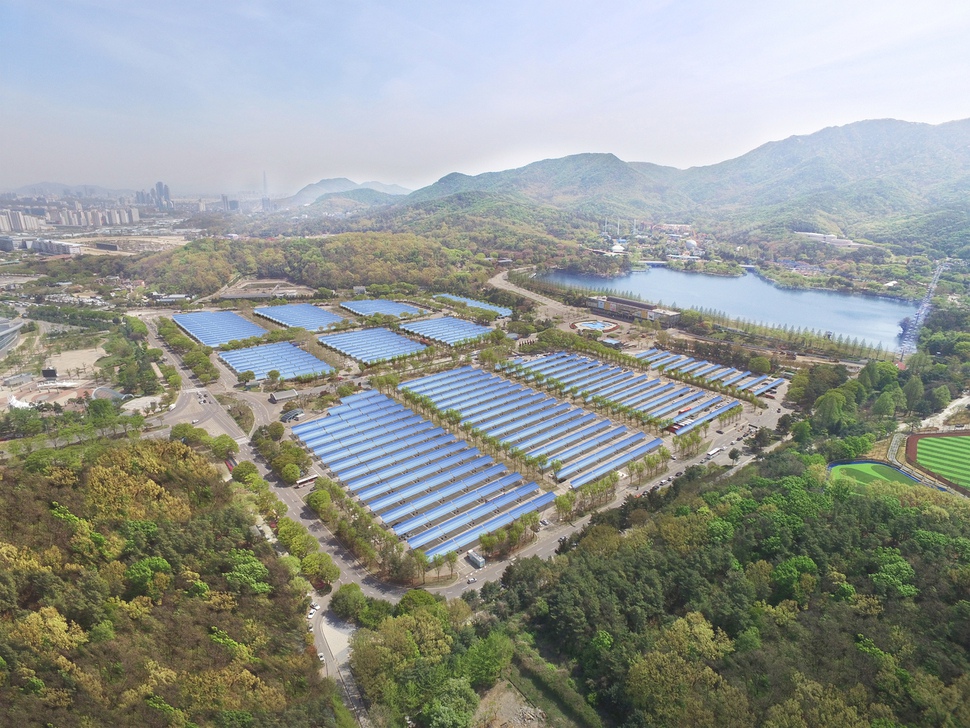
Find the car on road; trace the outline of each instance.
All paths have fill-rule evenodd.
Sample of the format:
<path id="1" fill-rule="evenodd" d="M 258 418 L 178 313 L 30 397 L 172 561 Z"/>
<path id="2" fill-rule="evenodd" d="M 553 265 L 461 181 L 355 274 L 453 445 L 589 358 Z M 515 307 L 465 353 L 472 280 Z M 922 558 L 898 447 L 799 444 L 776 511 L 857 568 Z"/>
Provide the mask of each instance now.
<path id="1" fill-rule="evenodd" d="M 320 608 L 318 603 L 314 602 L 312 603 L 311 604 L 311 610 L 317 610 Z"/>
<path id="2" fill-rule="evenodd" d="M 548 526 L 549 524 L 549 522 L 545 519 L 541 519 L 539 523 L 543 526 Z"/>
<path id="3" fill-rule="evenodd" d="M 683 471 L 678 471 L 675 475 L 675 477 L 679 477 L 683 475 Z"/>
<path id="4" fill-rule="evenodd" d="M 477 582 L 477 578 L 473 577 L 469 577 L 466 582 L 468 584 L 476 583 Z"/>
<path id="5" fill-rule="evenodd" d="M 318 659 L 322 662 L 325 662 L 325 655 L 322 653 L 317 653 L 317 655 Z"/>
<path id="6" fill-rule="evenodd" d="M 316 612 L 316 610 L 311 610 L 307 615 L 307 619 L 310 620 L 315 616 Z"/>

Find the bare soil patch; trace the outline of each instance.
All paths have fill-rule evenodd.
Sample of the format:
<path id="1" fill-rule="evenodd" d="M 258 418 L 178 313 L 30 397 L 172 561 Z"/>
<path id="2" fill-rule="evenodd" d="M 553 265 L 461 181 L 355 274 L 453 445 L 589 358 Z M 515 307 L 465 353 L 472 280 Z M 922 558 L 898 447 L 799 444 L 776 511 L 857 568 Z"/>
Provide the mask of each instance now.
<path id="1" fill-rule="evenodd" d="M 508 728 L 530 726 L 546 726 L 547 722 L 544 713 L 530 704 L 521 693 L 505 680 L 501 680 L 484 695 L 471 724 L 476 728 Z"/>

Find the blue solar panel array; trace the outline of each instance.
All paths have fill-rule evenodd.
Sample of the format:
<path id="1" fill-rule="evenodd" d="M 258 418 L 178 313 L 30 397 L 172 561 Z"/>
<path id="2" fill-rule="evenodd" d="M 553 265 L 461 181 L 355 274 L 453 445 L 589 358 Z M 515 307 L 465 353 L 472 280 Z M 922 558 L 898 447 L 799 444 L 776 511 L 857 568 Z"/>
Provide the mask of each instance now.
<path id="1" fill-rule="evenodd" d="M 354 300 L 341 303 L 340 306 L 358 315 L 369 316 L 380 314 L 390 316 L 402 317 L 407 315 L 414 316 L 423 314 L 428 312 L 412 305 L 381 299 L 368 299 L 366 300 Z"/>
<path id="2" fill-rule="evenodd" d="M 512 310 L 508 308 L 460 296 L 449 294 L 437 294 L 435 298 L 443 299 L 463 303 L 470 307 L 495 312 L 501 317 L 510 317 L 512 314 Z"/>
<path id="3" fill-rule="evenodd" d="M 471 342 L 489 334 L 494 330 L 489 327 L 476 324 L 453 317 L 440 317 L 400 325 L 401 329 L 420 336 L 452 346 Z"/>
<path id="4" fill-rule="evenodd" d="M 676 355 L 657 349 L 650 349 L 632 355 L 650 365 L 651 369 L 663 368 L 663 372 L 676 372 L 687 374 L 709 383 L 718 383 L 723 386 L 734 387 L 738 392 L 748 390 L 765 381 L 768 376 L 753 376 L 750 371 L 743 371 L 705 361 L 700 361 L 681 355 Z M 769 387 L 765 389 L 753 390 L 754 394 L 759 395 L 773 388 Z M 779 380 L 772 386 L 776 386 L 783 380 Z"/>
<path id="5" fill-rule="evenodd" d="M 255 375 L 256 380 L 266 379 L 269 371 L 279 371 L 281 380 L 291 379 L 302 376 L 322 376 L 332 372 L 333 368 L 309 353 L 288 342 L 281 342 L 219 353 L 219 357 L 237 373 L 252 371 Z"/>
<path id="6" fill-rule="evenodd" d="M 356 360 L 368 364 L 412 355 L 425 350 L 425 346 L 384 328 L 371 328 L 352 332 L 328 335 L 318 338 L 320 343 Z"/>
<path id="7" fill-rule="evenodd" d="M 372 390 L 346 397 L 324 417 L 294 426 L 293 433 L 315 454 L 357 499 L 414 549 L 422 549 L 429 557 L 463 549 L 477 542 L 481 534 L 495 530 L 521 516 L 547 507 L 555 497 L 555 493 L 542 494 L 537 483 L 525 483 L 521 474 L 513 472 L 393 400 Z"/>
<path id="8" fill-rule="evenodd" d="M 327 330 L 344 321 L 342 317 L 308 303 L 300 303 L 298 304 L 288 304 L 276 306 L 258 307 L 254 309 L 255 313 L 285 327 L 300 327 L 312 332 Z"/>
<path id="9" fill-rule="evenodd" d="M 675 382 L 665 382 L 651 374 L 642 374 L 585 357 L 561 353 L 540 357 L 531 361 L 517 360 L 515 366 L 530 373 L 531 378 L 541 375 L 544 379 L 555 380 L 574 392 L 585 396 L 586 402 L 598 399 L 644 413 L 658 420 L 670 420 L 673 424 L 685 427 L 692 424 L 692 417 L 699 416 L 722 402 L 726 398 Z M 673 360 L 682 358 L 652 349 L 639 358 L 646 360 L 653 358 L 653 364 L 665 360 L 674 365 L 682 363 Z M 560 471 L 560 477 L 569 477 L 573 471 L 568 467 Z M 574 457 L 579 452 L 575 446 L 564 453 Z M 726 376 L 737 370 L 729 369 L 716 377 Z M 731 406 L 739 404 L 731 400 Z M 719 370 L 719 365 L 710 365 Z"/>
<path id="10" fill-rule="evenodd" d="M 631 461 L 622 459 L 631 452 L 646 447 L 638 456 L 660 447 L 662 440 L 629 430 L 624 426 L 616 427 L 609 421 L 524 386 L 472 367 L 464 367 L 403 383 L 400 388 L 428 397 L 439 410 L 456 410 L 461 416 L 462 422 L 531 457 L 545 456 L 548 470 L 555 460 L 562 465 L 556 477 L 560 482 L 584 475 L 592 469 L 600 469 L 604 462 L 616 462 L 619 468 Z M 551 360 L 546 370 L 558 369 Z M 581 357 L 570 357 L 577 362 Z"/>
<path id="11" fill-rule="evenodd" d="M 230 311 L 208 312 L 203 311 L 184 314 L 176 314 L 172 316 L 173 321 L 190 335 L 205 346 L 216 347 L 234 340 L 242 340 L 266 334 L 267 330 Z"/>

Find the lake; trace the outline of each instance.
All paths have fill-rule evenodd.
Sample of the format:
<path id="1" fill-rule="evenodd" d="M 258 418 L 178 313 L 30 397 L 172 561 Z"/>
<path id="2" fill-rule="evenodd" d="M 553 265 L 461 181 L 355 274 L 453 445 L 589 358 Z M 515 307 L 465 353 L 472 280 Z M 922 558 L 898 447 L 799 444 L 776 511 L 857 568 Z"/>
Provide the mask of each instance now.
<path id="1" fill-rule="evenodd" d="M 857 338 L 891 351 L 899 349 L 899 321 L 916 313 L 917 304 L 877 297 L 812 290 L 782 289 L 751 273 L 738 277 L 715 276 L 671 270 L 663 266 L 612 278 L 572 274 L 557 271 L 543 276 L 544 280 L 574 287 L 613 291 L 618 295 L 633 294 L 648 302 L 658 303 L 683 309 L 702 308 L 719 310 L 730 316 L 778 327 L 789 326 L 826 331 L 852 339 Z"/>

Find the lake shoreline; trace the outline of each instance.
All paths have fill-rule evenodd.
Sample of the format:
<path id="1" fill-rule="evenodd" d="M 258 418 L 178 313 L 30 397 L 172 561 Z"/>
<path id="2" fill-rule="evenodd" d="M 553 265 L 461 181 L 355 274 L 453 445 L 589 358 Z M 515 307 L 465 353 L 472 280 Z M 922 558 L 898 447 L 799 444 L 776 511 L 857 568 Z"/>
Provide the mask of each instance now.
<path id="1" fill-rule="evenodd" d="M 715 273 L 703 271 L 687 270 L 667 265 L 652 265 L 648 264 L 644 267 L 631 268 L 627 274 L 642 273 L 649 273 L 651 269 L 662 269 L 690 275 L 706 276 L 714 278 L 739 279 L 750 273 L 780 290 L 795 291 L 816 291 L 840 295 L 868 297 L 883 300 L 893 301 L 905 304 L 918 303 L 919 297 L 911 298 L 865 290 L 839 289 L 820 286 L 798 286 L 784 283 L 773 278 L 757 267 L 744 267 L 741 274 L 721 273 Z M 609 280 L 613 277 L 598 273 L 591 272 L 579 274 L 585 276 Z M 546 273 L 553 273 L 557 272 L 572 276 L 576 274 L 561 268 L 549 268 Z"/>
<path id="2" fill-rule="evenodd" d="M 697 271 L 682 271 L 663 266 L 655 266 L 647 270 L 636 270 L 617 276 L 575 274 L 553 269 L 538 275 L 539 279 L 591 295 L 613 295 L 638 299 L 644 302 L 684 310 L 711 311 L 732 319 L 784 329 L 816 330 L 863 341 L 891 350 L 898 349 L 901 322 L 915 315 L 917 305 L 914 301 L 867 292 L 850 292 L 828 289 L 793 287 L 780 285 L 755 269 L 744 268 L 753 275 L 734 276 L 714 275 Z"/>

